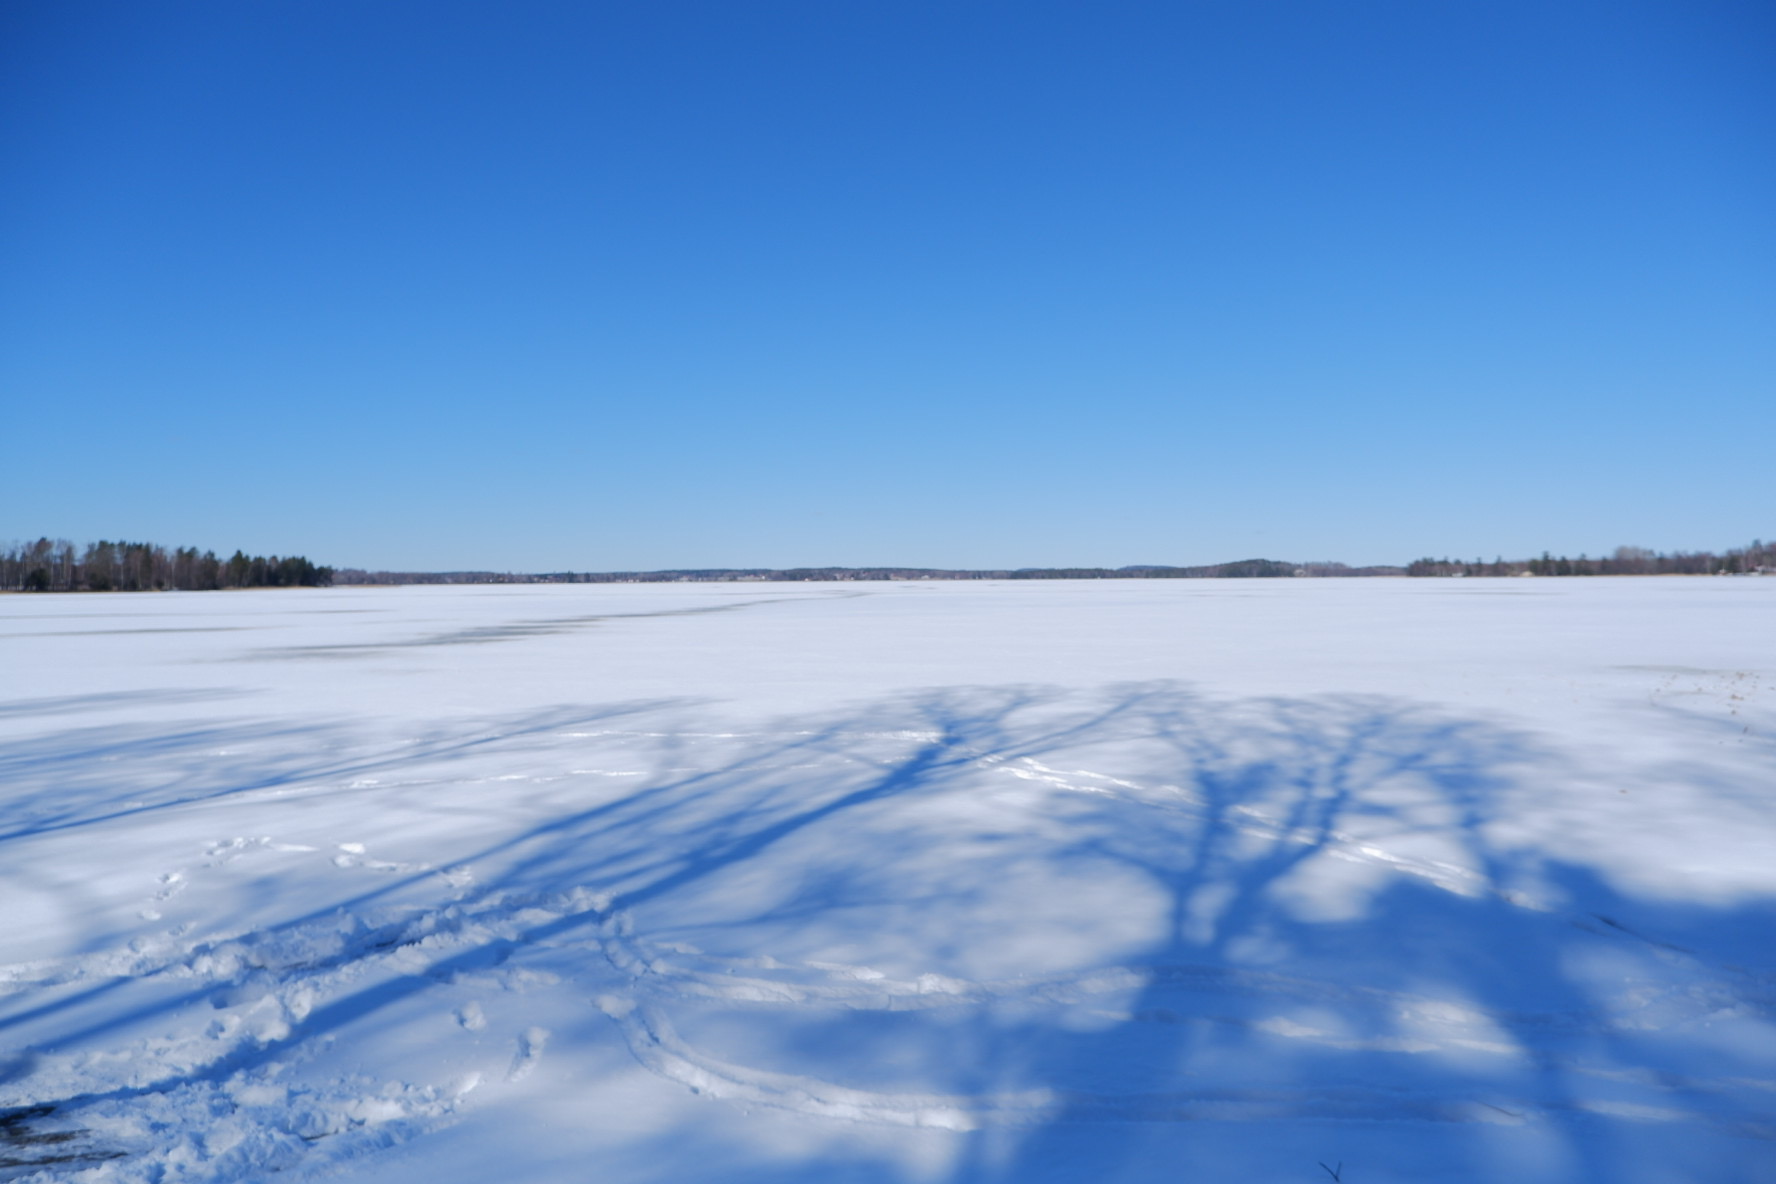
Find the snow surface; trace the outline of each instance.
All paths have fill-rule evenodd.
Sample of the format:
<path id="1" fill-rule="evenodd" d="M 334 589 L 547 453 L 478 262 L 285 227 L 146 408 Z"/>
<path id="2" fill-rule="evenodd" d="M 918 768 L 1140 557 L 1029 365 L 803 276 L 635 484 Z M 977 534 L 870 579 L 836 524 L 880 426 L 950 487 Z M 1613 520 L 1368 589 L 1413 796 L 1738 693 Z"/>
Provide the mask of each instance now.
<path id="1" fill-rule="evenodd" d="M 1719 1182 L 1776 1180 L 1776 579 L 1475 579 L 481 587 L 0 598 L 0 1179 L 490 1181 L 1305 1181 Z"/>

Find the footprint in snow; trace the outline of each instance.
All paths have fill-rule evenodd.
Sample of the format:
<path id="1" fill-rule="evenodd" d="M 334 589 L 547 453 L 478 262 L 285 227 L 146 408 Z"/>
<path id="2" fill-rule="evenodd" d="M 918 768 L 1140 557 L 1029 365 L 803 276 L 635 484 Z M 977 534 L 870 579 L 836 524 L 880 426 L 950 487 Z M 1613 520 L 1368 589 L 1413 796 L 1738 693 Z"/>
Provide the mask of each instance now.
<path id="1" fill-rule="evenodd" d="M 354 842 L 336 844 L 341 853 L 331 859 L 335 866 L 342 869 L 361 867 L 369 871 L 407 873 L 428 870 L 429 865 L 416 865 L 366 858 L 366 844 Z"/>
<path id="2" fill-rule="evenodd" d="M 506 1076 L 507 1082 L 517 1082 L 528 1076 L 535 1068 L 542 1055 L 545 1046 L 550 1036 L 549 1030 L 538 1027 L 530 1027 L 519 1037 L 516 1056 Z"/>

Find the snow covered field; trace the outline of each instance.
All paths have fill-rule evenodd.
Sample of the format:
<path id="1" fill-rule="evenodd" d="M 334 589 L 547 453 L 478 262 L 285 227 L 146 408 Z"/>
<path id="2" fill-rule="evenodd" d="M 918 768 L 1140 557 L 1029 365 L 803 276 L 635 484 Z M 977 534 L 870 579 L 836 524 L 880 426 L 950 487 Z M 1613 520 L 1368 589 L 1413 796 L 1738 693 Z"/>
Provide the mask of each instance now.
<path id="1" fill-rule="evenodd" d="M 461 587 L 0 599 L 0 1178 L 162 1181 L 325 1177 L 400 1182 L 1280 1181 L 1367 1183 L 1776 1181 L 1776 579 L 1572 579 Z"/>

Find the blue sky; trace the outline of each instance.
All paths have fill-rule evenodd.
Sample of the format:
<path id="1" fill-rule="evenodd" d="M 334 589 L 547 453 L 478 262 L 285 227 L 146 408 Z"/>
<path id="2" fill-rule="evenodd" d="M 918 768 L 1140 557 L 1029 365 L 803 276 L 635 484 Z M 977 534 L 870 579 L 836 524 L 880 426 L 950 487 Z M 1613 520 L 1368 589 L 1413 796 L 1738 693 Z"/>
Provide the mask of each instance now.
<path id="1" fill-rule="evenodd" d="M 950 566 L 1209 562 L 1250 556 L 1396 563 L 1421 555 L 1731 546 L 1776 529 L 1776 9 L 1761 3 L 703 3 L 102 3 L 25 0 L 0 8 L 0 436 L 7 444 L 0 536 L 122 537 L 309 555 L 339 565 L 533 570 L 881 563 Z"/>

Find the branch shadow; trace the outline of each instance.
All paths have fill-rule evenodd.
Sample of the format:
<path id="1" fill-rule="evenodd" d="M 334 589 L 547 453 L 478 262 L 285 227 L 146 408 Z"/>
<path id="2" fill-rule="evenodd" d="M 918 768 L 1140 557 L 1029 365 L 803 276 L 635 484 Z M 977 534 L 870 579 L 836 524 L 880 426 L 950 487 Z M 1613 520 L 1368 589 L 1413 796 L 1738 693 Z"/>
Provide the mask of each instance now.
<path id="1" fill-rule="evenodd" d="M 1776 994 L 1761 943 L 1776 915 L 1767 898 L 1720 906 L 1630 894 L 1532 828 L 1538 793 L 1565 772 L 1560 756 L 1529 735 L 1379 697 L 1211 701 L 1168 683 L 1080 696 L 1034 687 L 932 692 L 731 732 L 693 703 L 561 708 L 368 753 L 324 729 L 65 731 L 0 755 L 29 784 L 8 809 L 40 811 L 10 837 L 129 823 L 137 814 L 424 765 L 423 786 L 389 803 L 437 814 L 459 807 L 482 760 L 521 752 L 564 768 L 619 751 L 635 775 L 613 790 L 537 775 L 500 801 L 518 823 L 458 844 L 446 866 L 393 871 L 342 901 L 259 901 L 279 918 L 230 934 L 201 935 L 102 984 L 50 992 L 1 1020 L 38 1043 L 88 1047 L 201 1008 L 273 1021 L 142 1066 L 131 1081 L 9 1075 L 0 1119 L 30 1131 L 156 1098 L 233 1089 L 342 1035 L 397 1024 L 407 1001 L 491 974 L 547 966 L 598 999 L 579 1039 L 621 1038 L 639 1064 L 707 1106 L 766 1108 L 809 1120 L 942 1132 L 952 1181 L 1156 1180 L 1296 1165 L 1311 1180 L 1319 1158 L 1352 1163 L 1351 1180 L 1407 1179 L 1454 1154 L 1471 1160 L 1468 1179 L 1651 1181 L 1689 1161 L 1711 1180 L 1750 1179 L 1776 1161 L 1757 1081 L 1776 1075 L 1776 1055 L 1703 1034 L 1710 1022 L 1761 1032 Z M 808 1180 L 904 1178 L 892 1160 L 844 1153 L 758 1163 L 696 1122 L 631 1140 L 628 1158 L 661 1178 Z M 415 1134 L 452 1120 L 453 1104 L 434 1098 L 412 1108 Z M 356 1136 L 343 1126 L 318 1136 L 290 1127 L 281 1146 Z M 196 755 L 239 743 L 252 754 L 218 767 Z M 53 812 L 45 801 L 56 783 L 80 788 Z M 136 771 L 105 787 L 95 761 Z M 489 870 L 469 886 L 448 874 L 465 864 Z"/>
<path id="2" fill-rule="evenodd" d="M 1626 894 L 1602 872 L 1506 837 L 1532 789 L 1571 771 L 1531 737 L 1475 722 L 1450 720 L 1386 700 L 1343 698 L 1255 703 L 1240 729 L 1173 702 L 1151 725 L 1170 745 L 1200 808 L 1187 824 L 1134 835 L 1107 817 L 1079 842 L 1095 854 L 1139 868 L 1167 899 L 1166 936 L 1138 957 L 1146 982 L 1112 1025 L 1082 1033 L 1046 1023 L 1007 1026 L 998 1055 L 1061 1100 L 1012 1139 L 977 1139 L 952 1178 L 958 1181 L 1159 1180 L 1228 1170 L 1229 1144 L 1261 1137 L 1290 1150 L 1298 1179 L 1312 1179 L 1322 1159 L 1362 1162 L 1363 1180 L 1473 1177 L 1608 1182 L 1670 1178 L 1680 1167 L 1706 1179 L 1760 1180 L 1776 1166 L 1766 1093 L 1776 1061 L 1765 1049 L 1723 1050 L 1699 1031 L 1717 1017 L 1752 1018 L 1763 1029 L 1776 1001 L 1770 953 L 1759 935 L 1776 931 L 1776 903 L 1765 897 L 1726 907 Z M 1379 861 L 1388 874 L 1352 891 L 1335 876 L 1302 877 L 1314 863 Z M 1509 1164 L 1484 1149 L 1501 1129 L 1533 1131 Z M 1391 853 L 1418 840 L 1429 855 L 1414 860 Z M 1401 1151 L 1409 1131 L 1431 1151 Z"/>

